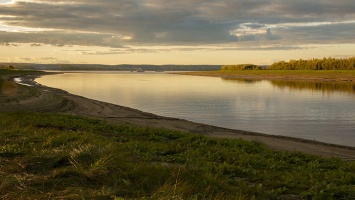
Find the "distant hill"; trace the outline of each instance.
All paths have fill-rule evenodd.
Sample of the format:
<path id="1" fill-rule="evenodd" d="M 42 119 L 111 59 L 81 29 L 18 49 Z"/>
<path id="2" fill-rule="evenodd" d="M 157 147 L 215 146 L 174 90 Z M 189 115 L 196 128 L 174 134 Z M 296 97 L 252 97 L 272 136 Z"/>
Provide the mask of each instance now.
<path id="1" fill-rule="evenodd" d="M 111 71 L 109 70 L 116 71 L 127 71 L 136 70 L 139 68 L 146 71 L 199 71 L 203 71 L 220 70 L 222 65 L 132 65 L 128 64 L 116 65 L 110 65 L 88 64 L 41 64 L 19 63 L 2 63 L 1 65 L 7 65 L 11 64 L 13 66 L 17 69 L 24 69 L 47 70 L 96 70 Z"/>

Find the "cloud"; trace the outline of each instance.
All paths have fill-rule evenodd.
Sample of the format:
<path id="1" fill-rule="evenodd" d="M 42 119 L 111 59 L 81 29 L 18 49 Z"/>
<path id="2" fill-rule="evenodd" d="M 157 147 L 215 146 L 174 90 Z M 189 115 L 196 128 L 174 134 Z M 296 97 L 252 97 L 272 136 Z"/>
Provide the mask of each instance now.
<path id="1" fill-rule="evenodd" d="M 334 55 L 331 57 L 338 58 L 355 58 L 353 54 L 351 55 Z"/>
<path id="2" fill-rule="evenodd" d="M 297 35 L 297 42 L 306 44 L 312 42 L 321 43 L 354 41 L 354 37 L 349 33 L 355 31 L 355 5 L 352 0 L 335 1 L 331 0 L 281 0 L 183 0 L 177 1 L 155 0 L 66 0 L 57 1 L 47 0 L 35 0 L 29 1 L 19 0 L 9 4 L 5 4 L 0 7 L 0 31 L 0 43 L 33 43 L 63 46 L 68 45 L 97 46 L 120 48 L 130 45 L 186 45 L 233 44 L 253 41 L 258 44 L 262 41 L 267 43 L 286 44 L 292 44 Z"/>
<path id="3" fill-rule="evenodd" d="M 0 42 L 0 45 L 3 46 L 11 46 L 11 44 L 3 42 Z"/>
<path id="4" fill-rule="evenodd" d="M 355 22 L 350 22 L 340 23 L 336 22 L 334 23 L 329 23 L 313 25 L 306 25 L 308 24 L 294 26 L 290 25 L 286 27 L 281 26 L 274 29 L 277 29 L 278 34 L 282 35 L 286 35 L 288 41 L 292 41 L 299 44 L 307 43 L 316 44 L 321 44 L 325 43 L 329 44 L 342 43 L 348 43 L 354 40 Z"/>
<path id="5" fill-rule="evenodd" d="M 113 39 L 111 35 L 107 34 L 85 33 L 73 33 L 65 31 L 59 32 L 61 31 L 55 31 L 33 32 L 12 32 L 0 31 L 0 43 L 8 44 L 9 43 L 31 43 L 32 45 L 37 47 L 44 44 L 47 44 L 60 47 L 68 45 L 91 46 L 106 46 L 116 48 L 123 48 L 122 44 L 121 39 Z"/>
<path id="6" fill-rule="evenodd" d="M 272 33 L 270 28 L 269 27 L 266 31 L 266 32 L 265 36 L 267 40 L 275 40 L 280 39 L 280 36 L 275 35 Z"/>
<path id="7" fill-rule="evenodd" d="M 34 47 L 38 47 L 43 45 L 39 43 L 38 43 L 33 43 L 29 46 Z"/>
<path id="8" fill-rule="evenodd" d="M 6 42 L 0 42 L 0 46 L 12 47 L 10 46 L 14 47 L 19 46 L 17 44 L 13 44 Z"/>
<path id="9" fill-rule="evenodd" d="M 8 62 L 25 63 L 42 63 L 55 64 L 60 63 L 64 64 L 68 64 L 70 63 L 69 61 L 56 58 L 50 57 L 15 57 L 8 60 Z"/>
<path id="10" fill-rule="evenodd" d="M 104 50 L 88 50 L 84 49 L 76 50 L 75 51 L 82 55 L 114 55 L 134 53 L 153 53 L 180 52 L 185 51 L 190 52 L 197 51 L 201 52 L 216 51 L 232 51 L 247 50 L 258 51 L 281 50 L 290 50 L 303 49 L 304 47 L 293 45 L 286 46 L 282 45 L 275 45 L 273 46 L 232 46 L 224 47 L 226 46 L 214 47 L 209 46 L 187 47 L 178 47 L 162 46 L 153 48 L 149 48 L 149 46 L 143 47 L 131 47 L 116 49 L 112 48 Z"/>

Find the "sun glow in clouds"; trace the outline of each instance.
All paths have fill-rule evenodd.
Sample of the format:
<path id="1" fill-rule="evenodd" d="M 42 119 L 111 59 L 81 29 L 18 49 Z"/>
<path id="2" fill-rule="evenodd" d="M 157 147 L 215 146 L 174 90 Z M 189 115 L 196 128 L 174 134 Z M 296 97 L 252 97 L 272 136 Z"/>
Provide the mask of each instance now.
<path id="1" fill-rule="evenodd" d="M 49 31 L 52 29 L 36 28 L 32 28 L 16 26 L 12 26 L 4 24 L 0 22 L 0 31 L 11 32 L 38 32 L 45 31 Z"/>

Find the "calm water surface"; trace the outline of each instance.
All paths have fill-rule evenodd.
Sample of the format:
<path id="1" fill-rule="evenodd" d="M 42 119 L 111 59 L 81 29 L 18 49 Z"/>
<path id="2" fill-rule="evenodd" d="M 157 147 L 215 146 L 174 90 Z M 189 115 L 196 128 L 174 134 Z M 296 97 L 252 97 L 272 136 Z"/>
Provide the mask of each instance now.
<path id="1" fill-rule="evenodd" d="M 140 73 L 132 72 L 87 72 L 83 73 L 68 73 L 45 76 L 35 80 L 39 83 L 51 87 L 60 88 L 74 94 L 111 103 L 134 108 L 159 115 L 184 119 L 234 129 L 245 130 L 277 135 L 289 136 L 351 146 L 355 146 L 355 84 L 343 83 L 339 84 L 329 83 L 274 81 L 237 80 L 212 77 L 206 77 L 190 76 L 151 72 Z"/>

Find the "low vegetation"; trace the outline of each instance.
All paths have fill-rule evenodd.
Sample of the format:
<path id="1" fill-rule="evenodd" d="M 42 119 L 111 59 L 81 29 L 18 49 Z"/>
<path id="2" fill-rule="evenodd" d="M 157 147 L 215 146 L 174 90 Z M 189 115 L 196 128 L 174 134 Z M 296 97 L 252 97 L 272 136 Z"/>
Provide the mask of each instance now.
<path id="1" fill-rule="evenodd" d="M 101 121 L 61 114 L 17 113 L 0 113 L 0 199 L 134 199 L 138 198 L 153 199 L 341 199 L 355 199 L 355 163 L 341 160 L 337 158 L 326 158 L 298 153 L 271 151 L 258 142 L 249 142 L 239 139 L 216 139 L 203 136 L 168 130 L 145 128 L 123 125 L 112 125 Z"/>

